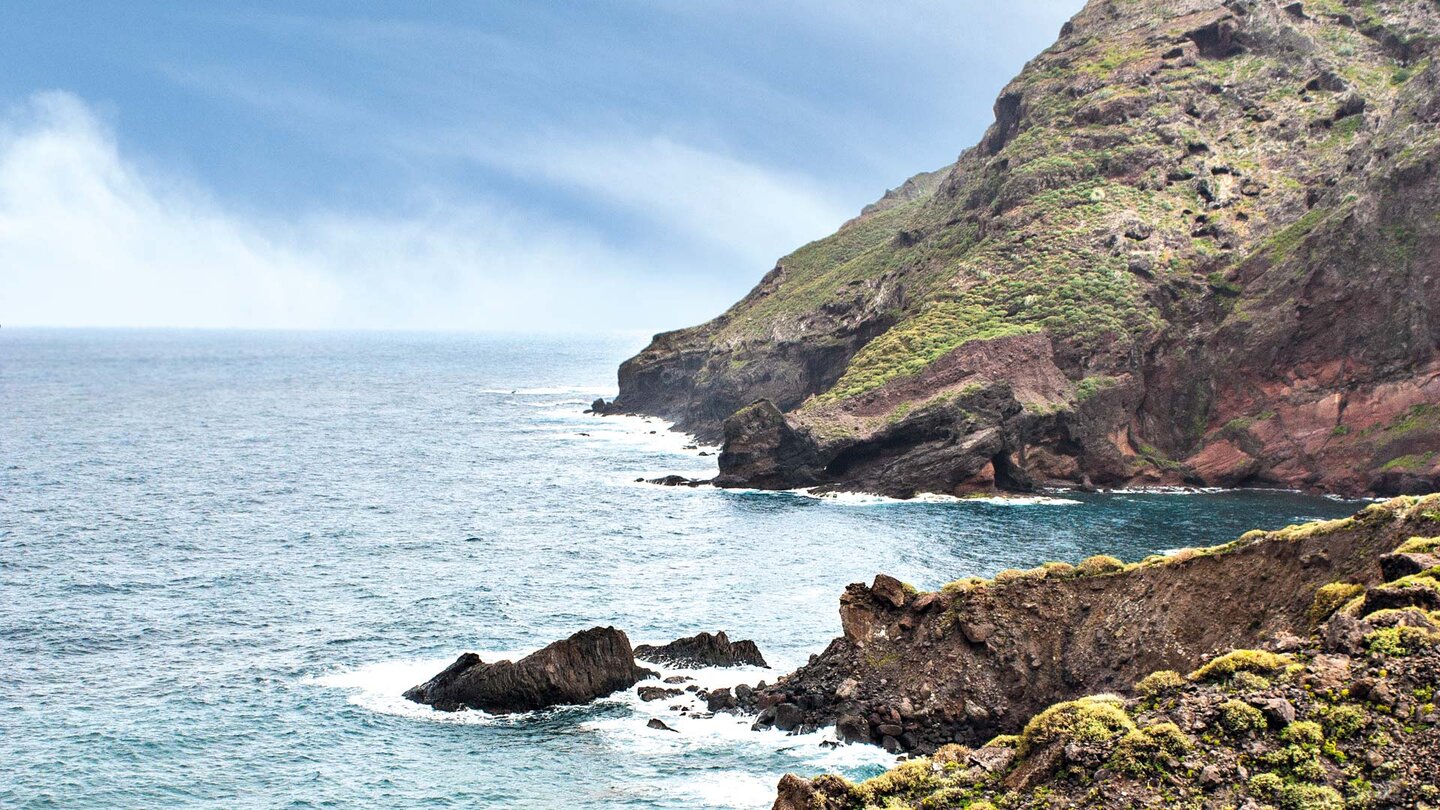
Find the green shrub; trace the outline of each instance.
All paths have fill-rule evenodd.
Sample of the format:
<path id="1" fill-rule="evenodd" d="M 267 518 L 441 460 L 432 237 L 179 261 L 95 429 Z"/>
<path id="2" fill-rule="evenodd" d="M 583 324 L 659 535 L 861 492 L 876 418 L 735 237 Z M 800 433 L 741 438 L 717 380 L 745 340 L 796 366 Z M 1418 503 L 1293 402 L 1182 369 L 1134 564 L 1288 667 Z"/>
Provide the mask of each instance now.
<path id="1" fill-rule="evenodd" d="M 1178 689 L 1186 684 L 1185 679 L 1178 672 L 1171 670 L 1161 670 L 1146 676 L 1135 685 L 1136 692 L 1147 697 L 1152 697 L 1158 694 Z"/>
<path id="2" fill-rule="evenodd" d="M 1041 567 L 1044 569 L 1046 578 L 1051 579 L 1059 579 L 1068 578 L 1074 575 L 1076 569 L 1074 565 L 1064 562 L 1053 561 L 1044 563 Z"/>
<path id="3" fill-rule="evenodd" d="M 1275 773 L 1258 773 L 1249 780 L 1248 786 L 1251 793 L 1272 802 L 1284 810 L 1345 810 L 1345 802 L 1338 792 L 1326 786 L 1286 781 Z"/>
<path id="4" fill-rule="evenodd" d="M 1309 611 L 1308 616 L 1312 626 L 1317 625 L 1329 618 L 1339 607 L 1351 599 L 1365 592 L 1364 585 L 1340 582 L 1333 582 L 1318 589 Z"/>
<path id="5" fill-rule="evenodd" d="M 1405 656 L 1413 654 L 1440 642 L 1440 635 L 1430 629 L 1400 625 L 1380 629 L 1365 635 L 1365 642 L 1369 651 L 1377 654 L 1393 656 Z"/>
<path id="6" fill-rule="evenodd" d="M 1094 555 L 1083 560 L 1076 568 L 1077 575 L 1082 577 L 1099 575 L 1117 572 L 1125 568 L 1124 562 L 1115 557 L 1106 555 Z"/>
<path id="7" fill-rule="evenodd" d="M 1248 783 L 1249 790 L 1253 793 L 1267 799 L 1276 797 L 1284 786 L 1284 781 L 1278 774 L 1261 772 L 1251 777 Z"/>
<path id="8" fill-rule="evenodd" d="M 1193 681 L 1223 680 L 1241 671 L 1264 674 L 1281 670 L 1294 662 L 1293 656 L 1265 651 L 1241 649 L 1226 653 L 1211 660 L 1190 674 L 1189 679 Z"/>
<path id="9" fill-rule="evenodd" d="M 1114 696 L 1101 695 L 1082 698 L 1053 705 L 1031 719 L 1020 736 L 1018 751 L 1022 757 L 1039 747 L 1072 742 L 1099 744 L 1111 742 L 1136 729 L 1135 724 L 1123 707 L 1120 699 Z"/>
<path id="10" fill-rule="evenodd" d="M 1268 727 L 1267 721 L 1263 713 L 1258 709 L 1240 700 L 1231 699 L 1220 705 L 1220 720 L 1222 725 L 1230 731 L 1236 734 L 1241 734 L 1252 731 L 1261 731 Z"/>
<path id="11" fill-rule="evenodd" d="M 1272 684 L 1268 678 L 1248 671 L 1241 671 L 1235 673 L 1230 680 L 1229 686 L 1237 692 L 1256 692 L 1269 688 Z"/>
<path id="12" fill-rule="evenodd" d="M 1346 704 L 1329 707 L 1322 717 L 1323 724 L 1329 731 L 1331 736 L 1343 739 L 1354 735 L 1368 723 L 1368 717 L 1363 709 Z"/>
<path id="13" fill-rule="evenodd" d="M 1395 553 L 1431 553 L 1440 552 L 1440 537 L 1412 537 L 1395 549 Z"/>
<path id="14" fill-rule="evenodd" d="M 1324 735 L 1320 724 L 1312 721 L 1296 721 L 1289 724 L 1282 730 L 1281 735 L 1282 740 L 1298 745 L 1308 747 L 1319 747 L 1324 741 Z"/>

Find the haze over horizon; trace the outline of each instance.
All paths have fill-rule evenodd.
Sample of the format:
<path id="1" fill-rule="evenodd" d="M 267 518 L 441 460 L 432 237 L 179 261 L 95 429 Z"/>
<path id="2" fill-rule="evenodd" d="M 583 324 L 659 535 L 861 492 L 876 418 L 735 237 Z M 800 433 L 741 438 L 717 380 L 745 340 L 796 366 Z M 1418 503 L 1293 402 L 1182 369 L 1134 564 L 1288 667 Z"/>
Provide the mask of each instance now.
<path id="1" fill-rule="evenodd" d="M 26 7 L 0 33 L 0 322 L 5 325 L 492 330 L 670 329 L 706 320 L 745 293 L 779 256 L 827 233 L 910 175 L 946 165 L 983 133 L 997 92 L 1082 4 L 1076 0 L 1025 0 L 1001 6 L 971 0 L 951 5 L 909 3 L 881 9 L 858 3 L 797 3 L 784 8 L 627 2 L 555 6 L 497 4 L 397 9 L 376 3 L 182 7 L 150 2 L 112 8 L 63 3 Z"/>

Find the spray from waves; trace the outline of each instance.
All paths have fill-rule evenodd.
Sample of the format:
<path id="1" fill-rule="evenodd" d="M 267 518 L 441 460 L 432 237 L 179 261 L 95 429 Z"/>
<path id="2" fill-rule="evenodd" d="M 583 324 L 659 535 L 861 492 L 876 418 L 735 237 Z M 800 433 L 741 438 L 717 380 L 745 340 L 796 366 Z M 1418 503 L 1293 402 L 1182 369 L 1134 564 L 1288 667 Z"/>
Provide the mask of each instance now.
<path id="1" fill-rule="evenodd" d="M 524 722 L 526 714 L 498 716 L 479 711 L 442 712 L 404 698 L 404 691 L 427 680 L 454 662 L 453 658 L 426 658 L 383 661 L 352 668 L 340 669 L 302 678 L 300 684 L 337 690 L 345 693 L 350 704 L 378 713 L 431 722 L 479 725 Z M 486 652 L 482 654 L 482 660 L 493 661 L 504 659 L 517 660 L 534 650 Z"/>
<path id="2" fill-rule="evenodd" d="M 348 692 L 348 703 L 376 713 L 432 722 L 485 725 L 494 723 L 497 718 L 484 712 L 463 711 L 451 713 L 435 711 L 428 706 L 415 703 L 402 697 L 405 690 L 432 677 L 451 663 L 453 659 L 423 659 L 379 662 L 351 669 L 339 670 L 302 679 L 302 685 L 313 685 Z"/>
<path id="3" fill-rule="evenodd" d="M 865 745 L 836 745 L 833 726 L 802 734 L 788 734 L 777 729 L 752 730 L 752 717 L 722 713 L 708 715 L 704 701 L 690 690 L 673 697 L 648 702 L 640 700 L 635 689 L 612 696 L 628 708 L 627 716 L 599 718 L 582 723 L 610 745 L 641 761 L 663 761 L 673 763 L 713 763 L 728 758 L 769 763 L 772 774 L 757 773 L 755 768 L 719 770 L 702 764 L 660 777 L 636 779 L 625 787 L 638 795 L 660 793 L 686 800 L 688 806 L 724 808 L 766 808 L 773 802 L 775 785 L 782 773 L 788 771 L 844 773 L 849 776 L 871 775 L 894 765 L 894 756 L 877 747 Z M 709 689 L 759 681 L 775 671 L 749 667 L 689 670 L 660 667 L 660 677 L 684 676 L 694 680 L 683 685 Z M 664 723 L 670 730 L 649 727 L 651 719 Z"/>
<path id="4" fill-rule="evenodd" d="M 557 387 L 479 388 L 476 393 L 489 394 L 527 396 L 555 396 L 572 394 L 596 395 L 613 395 L 614 391 L 613 387 L 586 386 L 561 386 Z"/>
<path id="5" fill-rule="evenodd" d="M 876 746 L 831 744 L 836 738 L 832 727 L 804 734 L 787 734 L 775 729 L 752 731 L 753 718 L 723 713 L 709 715 L 704 701 L 693 691 L 682 691 L 681 695 L 649 702 L 640 700 L 636 689 L 626 689 L 598 701 L 623 711 L 581 720 L 577 723 L 630 761 L 675 763 L 676 772 L 652 773 L 644 767 L 616 788 L 627 794 L 684 799 L 686 806 L 745 809 L 767 807 L 774 799 L 774 785 L 783 771 L 834 772 L 856 777 L 878 772 L 894 764 L 894 757 Z M 427 679 L 451 662 L 447 658 L 385 661 L 306 677 L 300 683 L 345 694 L 348 703 L 373 712 L 421 722 L 484 726 L 521 726 L 561 711 L 575 711 L 582 707 L 559 707 L 550 710 L 499 716 L 477 711 L 441 712 L 403 699 L 402 691 Z M 685 669 L 643 662 L 659 674 L 644 684 L 670 686 L 661 679 L 679 676 L 690 679 L 674 688 L 715 689 L 772 678 L 776 671 L 753 667 Z M 484 660 L 523 657 L 526 651 L 484 654 Z M 674 731 L 649 728 L 650 719 L 658 719 Z M 718 770 L 712 764 L 725 759 L 736 765 Z"/>
<path id="6" fill-rule="evenodd" d="M 904 499 L 864 492 L 822 492 L 812 488 L 773 490 L 749 488 L 726 488 L 719 491 L 737 495 L 791 497 L 812 499 L 836 505 L 861 507 L 923 504 L 930 505 L 954 505 L 959 506 L 981 504 L 1000 506 L 1066 506 L 1083 505 L 1083 501 L 1061 497 L 1057 495 L 960 497 L 936 493 L 922 493 L 908 499 Z M 714 490 L 714 488 L 700 487 L 699 490 Z"/>

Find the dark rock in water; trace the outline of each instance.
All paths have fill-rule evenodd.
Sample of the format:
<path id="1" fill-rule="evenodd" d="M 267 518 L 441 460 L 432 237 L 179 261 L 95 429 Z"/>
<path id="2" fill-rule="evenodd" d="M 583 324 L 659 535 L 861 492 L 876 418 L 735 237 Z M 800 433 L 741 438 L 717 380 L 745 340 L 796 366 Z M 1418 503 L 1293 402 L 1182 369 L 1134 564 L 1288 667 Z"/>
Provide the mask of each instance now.
<path id="1" fill-rule="evenodd" d="M 405 698 L 445 711 L 456 711 L 466 707 L 496 713 L 527 711 L 563 704 L 581 704 L 629 687 L 654 673 L 637 665 L 628 639 L 624 633 L 612 627 L 596 627 L 552 644 L 516 662 L 506 660 L 486 664 L 474 653 L 463 654 L 451 665 L 428 681 L 405 692 Z"/>
<path id="2" fill-rule="evenodd" d="M 678 696 L 684 693 L 681 689 L 659 687 L 655 686 L 641 686 L 637 691 L 641 700 L 647 702 Z"/>
<path id="3" fill-rule="evenodd" d="M 669 726 L 657 718 L 652 718 L 647 723 L 647 727 L 652 729 L 669 731 L 678 733 L 677 730 Z"/>
<path id="4" fill-rule="evenodd" d="M 724 424 L 725 442 L 719 458 L 720 473 L 715 482 L 720 487 L 754 487 L 764 489 L 787 489 L 818 484 L 824 480 L 814 440 L 795 431 L 773 403 L 763 399 L 732 415 Z"/>
<path id="5" fill-rule="evenodd" d="M 691 637 L 679 639 L 663 646 L 641 645 L 635 649 L 636 657 L 652 662 L 689 667 L 728 667 L 745 665 L 768 667 L 759 650 L 753 641 L 746 640 L 731 642 L 724 631 L 713 634 L 703 632 Z"/>
<path id="6" fill-rule="evenodd" d="M 698 487 L 710 483 L 709 481 L 702 479 L 693 479 L 678 475 L 673 474 L 653 479 L 636 479 L 643 480 L 647 483 L 673 487 L 675 486 Z"/>
<path id="7" fill-rule="evenodd" d="M 607 402 L 602 398 L 597 398 L 592 403 L 588 412 L 603 416 L 607 410 Z"/>
<path id="8" fill-rule="evenodd" d="M 679 675 L 675 675 L 664 678 L 663 682 L 667 684 L 681 684 L 688 683 L 694 680 L 694 679 L 687 676 Z"/>
<path id="9" fill-rule="evenodd" d="M 796 731 L 804 721 L 804 713 L 797 704 L 789 703 L 782 703 L 775 706 L 774 726 L 783 731 Z"/>
<path id="10" fill-rule="evenodd" d="M 705 695 L 708 711 L 713 713 L 733 709 L 737 707 L 737 703 L 729 688 L 718 688 Z"/>

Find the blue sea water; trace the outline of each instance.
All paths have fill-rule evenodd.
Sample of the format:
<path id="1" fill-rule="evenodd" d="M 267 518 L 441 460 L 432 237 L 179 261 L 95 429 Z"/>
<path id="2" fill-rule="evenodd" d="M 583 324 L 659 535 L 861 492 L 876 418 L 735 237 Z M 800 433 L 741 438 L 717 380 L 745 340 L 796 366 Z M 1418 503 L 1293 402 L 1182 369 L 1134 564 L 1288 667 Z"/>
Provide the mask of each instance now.
<path id="1" fill-rule="evenodd" d="M 845 584 L 885 571 L 926 588 L 963 576 L 1105 552 L 1131 559 L 1174 547 L 1226 541 L 1248 529 L 1348 514 L 1356 505 L 1275 492 L 1071 495 L 1020 503 L 917 502 L 659 487 L 633 483 L 637 476 L 710 473 L 714 463 L 656 421 L 583 415 L 593 397 L 613 395 L 616 363 L 645 343 L 643 337 L 531 338 L 460 335 L 4 330 L 0 342 L 0 806 L 21 808 L 286 807 L 769 807 L 777 778 L 788 770 L 869 775 L 889 762 L 877 748 L 820 748 L 821 734 L 755 733 L 735 718 L 696 719 L 625 694 L 588 706 L 506 718 L 440 714 L 398 696 L 466 650 L 513 657 L 595 624 L 621 627 L 639 644 L 720 628 L 758 642 L 776 670 L 692 673 L 708 684 L 755 682 L 797 666 L 838 634 L 837 599 Z M 679 729 L 678 734 L 645 727 L 653 715 Z"/>

